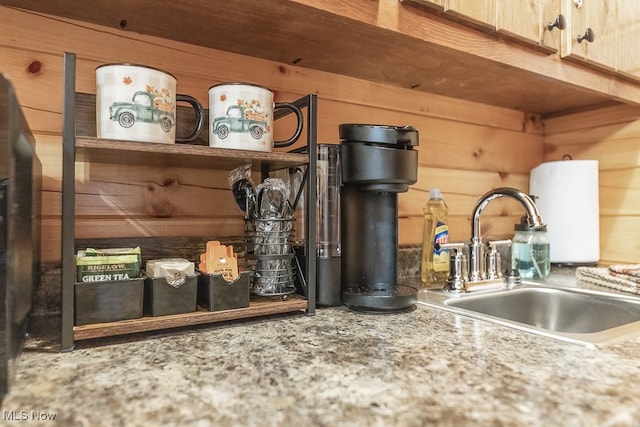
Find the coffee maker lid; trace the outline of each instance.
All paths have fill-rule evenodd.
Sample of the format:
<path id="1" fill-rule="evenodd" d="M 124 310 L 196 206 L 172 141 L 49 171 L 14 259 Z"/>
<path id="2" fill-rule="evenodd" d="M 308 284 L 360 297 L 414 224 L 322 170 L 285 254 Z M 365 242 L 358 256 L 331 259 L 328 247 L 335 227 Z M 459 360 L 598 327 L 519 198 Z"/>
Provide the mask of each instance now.
<path id="1" fill-rule="evenodd" d="M 418 146 L 418 131 L 412 126 L 395 126 L 364 124 L 339 124 L 339 136 L 342 141 L 346 143 L 351 142 L 364 142 L 385 144 L 411 146 Z"/>

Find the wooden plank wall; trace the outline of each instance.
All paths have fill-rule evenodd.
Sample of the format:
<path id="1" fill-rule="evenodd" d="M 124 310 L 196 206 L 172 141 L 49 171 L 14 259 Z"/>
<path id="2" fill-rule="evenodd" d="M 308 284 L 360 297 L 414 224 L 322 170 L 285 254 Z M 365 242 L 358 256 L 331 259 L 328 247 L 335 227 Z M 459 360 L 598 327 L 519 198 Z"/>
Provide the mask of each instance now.
<path id="1" fill-rule="evenodd" d="M 621 106 L 545 120 L 545 161 L 560 160 L 565 153 L 571 155 L 573 159 L 599 160 L 600 231 L 601 264 L 640 263 L 640 107 Z"/>
<path id="2" fill-rule="evenodd" d="M 538 116 L 385 85 L 141 35 L 129 32 L 0 7 L 3 23 L 0 27 L 0 70 L 11 78 L 37 141 L 37 151 L 44 165 L 43 193 L 43 262 L 57 262 L 60 258 L 62 52 L 75 52 L 78 60 L 77 91 L 95 94 L 95 68 L 103 63 L 132 62 L 165 69 L 178 77 L 178 92 L 194 95 L 207 105 L 207 91 L 210 86 L 225 81 L 249 81 L 272 87 L 278 101 L 290 101 L 309 93 L 317 93 L 319 101 L 319 142 L 337 143 L 339 123 L 369 123 L 416 126 L 420 133 L 419 162 L 419 182 L 399 197 L 400 245 L 418 245 L 422 237 L 422 209 L 431 187 L 440 186 L 450 209 L 451 240 L 468 241 L 471 210 L 479 196 L 493 187 L 510 186 L 527 190 L 529 171 L 543 160 L 543 136 Z M 76 168 L 77 189 L 76 234 L 78 238 L 217 235 L 224 236 L 242 233 L 241 218 L 228 190 L 225 171 L 194 170 L 187 168 L 125 167 L 115 164 L 79 164 Z M 512 234 L 513 226 L 523 211 L 515 201 L 499 200 L 487 209 L 483 221 L 483 233 L 488 237 L 504 238 Z M 275 131 L 282 136 L 289 131 L 283 126 Z"/>

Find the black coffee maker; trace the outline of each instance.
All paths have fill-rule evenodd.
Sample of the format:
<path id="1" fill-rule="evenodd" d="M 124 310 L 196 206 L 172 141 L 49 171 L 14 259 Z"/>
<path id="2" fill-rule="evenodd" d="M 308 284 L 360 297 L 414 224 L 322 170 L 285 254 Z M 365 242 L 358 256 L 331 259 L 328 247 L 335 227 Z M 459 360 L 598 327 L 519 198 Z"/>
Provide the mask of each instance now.
<path id="1" fill-rule="evenodd" d="M 341 193 L 341 243 L 342 247 L 341 274 L 341 290 L 343 303 L 350 308 L 358 311 L 379 312 L 395 312 L 412 308 L 417 300 L 417 288 L 399 285 L 397 279 L 398 209 L 397 193 L 408 191 L 409 186 L 417 181 L 418 153 L 413 148 L 418 145 L 418 131 L 409 125 L 403 127 L 361 124 L 340 124 L 339 129 L 342 182 Z"/>

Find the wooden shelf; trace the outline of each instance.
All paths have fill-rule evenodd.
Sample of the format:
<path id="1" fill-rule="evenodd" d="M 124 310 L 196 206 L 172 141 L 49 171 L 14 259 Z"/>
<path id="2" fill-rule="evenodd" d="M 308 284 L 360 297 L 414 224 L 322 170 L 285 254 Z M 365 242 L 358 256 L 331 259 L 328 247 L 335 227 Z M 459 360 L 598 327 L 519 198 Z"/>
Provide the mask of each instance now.
<path id="1" fill-rule="evenodd" d="M 205 146 L 184 144 L 164 144 L 101 139 L 93 137 L 76 136 L 76 160 L 89 162 L 182 167 L 231 169 L 252 162 L 252 170 L 261 170 L 264 165 L 271 170 L 281 169 L 307 163 L 309 157 L 305 154 L 224 149 Z"/>
<path id="2" fill-rule="evenodd" d="M 189 144 L 183 143 L 167 144 L 105 139 L 96 138 L 95 95 L 90 94 L 76 93 L 76 160 L 87 162 L 180 167 L 230 170 L 250 162 L 253 170 L 276 170 L 308 163 L 307 154 L 288 153 L 283 149 L 270 152 L 216 148 L 208 146 L 208 137 L 206 127 L 196 142 Z M 178 116 L 178 127 L 191 128 L 189 109 L 185 107 Z"/>
<path id="3" fill-rule="evenodd" d="M 167 316 L 149 317 L 105 323 L 77 326 L 73 327 L 74 340 L 82 340 L 158 330 L 243 319 L 255 317 L 296 312 L 304 312 L 307 307 L 307 301 L 295 295 L 285 301 L 278 297 L 253 297 L 248 308 L 210 312 L 200 308 L 195 312 Z"/>
<path id="4" fill-rule="evenodd" d="M 129 31 L 276 61 L 282 64 L 283 74 L 289 64 L 442 95 L 544 115 L 551 115 L 615 103 L 640 104 L 640 84 L 615 74 L 597 71 L 503 38 L 498 34 L 487 34 L 397 2 L 362 0 L 343 2 L 331 0 L 187 0 L 176 2 L 150 2 L 146 0 L 129 0 L 114 7 L 111 1 L 86 0 L 81 8 L 66 0 L 0 0 L 2 4 L 109 27 L 118 31 Z M 244 36 L 250 27 L 251 36 Z"/>

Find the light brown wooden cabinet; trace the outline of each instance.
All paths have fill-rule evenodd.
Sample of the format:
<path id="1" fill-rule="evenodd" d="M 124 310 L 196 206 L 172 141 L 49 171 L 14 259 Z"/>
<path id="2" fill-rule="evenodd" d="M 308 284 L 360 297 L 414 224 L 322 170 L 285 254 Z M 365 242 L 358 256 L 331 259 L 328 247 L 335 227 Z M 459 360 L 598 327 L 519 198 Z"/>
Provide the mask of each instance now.
<path id="1" fill-rule="evenodd" d="M 640 12 L 637 1 L 629 0 L 562 0 L 561 11 L 567 18 L 568 25 L 562 40 L 561 54 L 562 58 L 573 59 L 583 62 L 590 66 L 616 72 L 620 75 L 634 79 L 640 80 L 640 56 L 636 54 L 637 47 L 640 43 Z M 589 28 L 592 32 L 593 42 L 584 39 Z"/>
<path id="2" fill-rule="evenodd" d="M 445 12 L 452 17 L 458 18 L 469 22 L 480 27 L 486 28 L 490 30 L 495 30 L 496 26 L 497 0 L 477 0 L 472 2 L 463 0 L 447 0 L 445 4 Z"/>
<path id="3" fill-rule="evenodd" d="M 477 29 L 519 41 L 550 53 L 559 52 L 561 58 L 573 60 L 588 66 L 608 71 L 617 72 L 628 77 L 640 78 L 640 57 L 633 52 L 640 41 L 640 23 L 637 2 L 633 0 L 478 0 L 473 2 L 461 0 L 403 0 L 407 3 L 420 6 L 424 9 L 442 11 L 441 16 L 463 23 Z M 561 14 L 567 27 L 563 29 L 553 25 Z"/>
<path id="4" fill-rule="evenodd" d="M 637 0 L 618 0 L 617 43 L 617 69 L 619 73 L 636 79 L 640 79 L 640 56 L 637 51 L 640 41 L 640 19 L 638 16 L 639 4 Z"/>
<path id="5" fill-rule="evenodd" d="M 618 0 L 562 0 L 561 11 L 567 20 L 567 28 L 562 36 L 561 57 L 580 60 L 591 66 L 598 67 L 614 71 L 618 69 L 618 52 L 617 43 L 619 20 L 619 4 L 623 4 Z M 634 9 L 628 9 L 627 14 L 633 16 Z"/>
<path id="6" fill-rule="evenodd" d="M 557 20 L 559 13 L 559 0 L 497 0 L 496 17 L 497 31 L 503 35 L 507 35 L 526 43 L 543 49 L 551 53 L 559 51 L 560 42 L 560 34 L 562 30 L 557 27 L 549 26 Z"/>
<path id="7" fill-rule="evenodd" d="M 443 12 L 442 16 L 465 24 L 477 29 L 491 33 L 496 33 L 502 37 L 516 40 L 550 53 L 558 52 L 560 45 L 560 31 L 557 27 L 549 29 L 549 24 L 555 22 L 560 12 L 560 0 L 479 0 L 471 2 L 462 0 L 403 0 L 403 2 L 417 6 L 430 11 Z"/>

